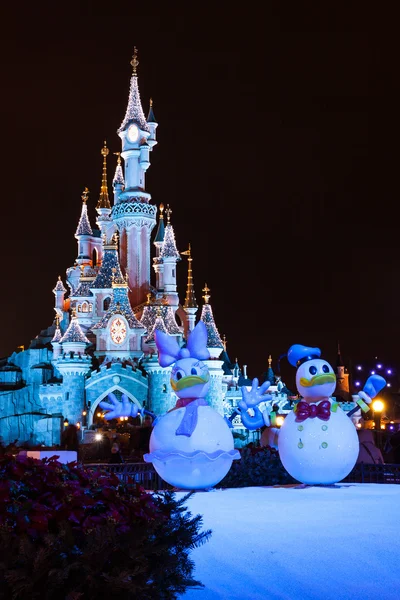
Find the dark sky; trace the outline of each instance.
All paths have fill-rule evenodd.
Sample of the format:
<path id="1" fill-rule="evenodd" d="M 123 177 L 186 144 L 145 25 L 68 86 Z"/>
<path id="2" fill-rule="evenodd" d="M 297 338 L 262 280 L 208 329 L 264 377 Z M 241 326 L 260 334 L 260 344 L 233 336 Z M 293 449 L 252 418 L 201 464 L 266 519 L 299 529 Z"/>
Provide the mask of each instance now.
<path id="1" fill-rule="evenodd" d="M 125 3 L 103 11 L 101 3 L 61 12 L 53 2 L 51 11 L 29 5 L 3 16 L 2 63 L 2 233 L 1 356 L 11 352 L 18 344 L 25 344 L 53 320 L 53 290 L 58 274 L 63 276 L 76 257 L 74 233 L 81 208 L 80 193 L 86 185 L 92 191 L 89 209 L 93 225 L 101 178 L 101 148 L 104 138 L 113 152 L 121 149 L 116 131 L 125 113 L 131 71 L 130 62 L 134 44 L 139 50 L 139 85 L 146 115 L 149 97 L 153 96 L 159 143 L 152 154 L 146 185 L 156 204 L 169 202 L 179 250 L 192 243 L 194 278 L 198 302 L 205 280 L 211 289 L 211 302 L 219 331 L 227 336 L 229 356 L 247 364 L 250 377 L 262 375 L 270 352 L 276 358 L 293 343 L 319 345 L 332 360 L 338 338 L 346 361 L 378 356 L 399 363 L 399 272 L 397 146 L 391 120 L 398 109 L 397 66 L 391 14 L 364 14 L 362 4 L 319 8 L 316 3 L 270 3 L 262 10 L 247 2 L 237 11 L 225 2 L 208 9 L 204 3 L 186 3 L 184 9 L 159 12 L 150 2 L 144 10 L 126 12 Z M 182 260 L 178 273 L 183 301 L 187 266 Z"/>

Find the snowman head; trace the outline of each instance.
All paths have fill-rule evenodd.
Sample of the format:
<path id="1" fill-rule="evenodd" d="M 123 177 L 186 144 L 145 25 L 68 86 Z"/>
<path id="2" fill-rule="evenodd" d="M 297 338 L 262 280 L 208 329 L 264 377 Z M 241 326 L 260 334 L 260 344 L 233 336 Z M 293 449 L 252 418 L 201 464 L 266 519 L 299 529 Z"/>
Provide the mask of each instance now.
<path id="1" fill-rule="evenodd" d="M 288 352 L 288 360 L 292 365 L 297 367 L 296 378 L 296 386 L 299 394 L 309 401 L 317 401 L 325 397 L 330 397 L 334 392 L 336 385 L 336 376 L 331 365 L 326 361 L 320 358 L 321 352 L 320 348 L 312 348 L 296 344 L 291 347 Z"/>
<path id="2" fill-rule="evenodd" d="M 201 320 L 196 326 L 191 333 L 186 348 L 180 348 L 175 337 L 168 335 L 161 331 L 155 330 L 155 339 L 159 355 L 159 362 L 162 367 L 173 365 L 170 382 L 172 388 L 178 397 L 183 398 L 202 398 L 206 396 L 210 385 L 209 380 L 210 378 L 208 368 L 202 361 L 211 358 L 207 346 L 207 328 Z"/>

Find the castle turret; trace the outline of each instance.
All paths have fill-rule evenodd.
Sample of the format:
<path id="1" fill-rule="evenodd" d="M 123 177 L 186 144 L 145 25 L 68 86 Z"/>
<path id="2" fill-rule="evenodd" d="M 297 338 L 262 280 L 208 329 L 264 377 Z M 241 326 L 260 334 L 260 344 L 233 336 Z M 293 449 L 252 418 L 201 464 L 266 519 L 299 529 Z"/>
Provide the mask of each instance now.
<path id="1" fill-rule="evenodd" d="M 203 296 L 204 302 L 200 319 L 205 323 L 207 330 L 207 347 L 210 353 L 211 359 L 203 362 L 208 366 L 210 377 L 210 387 L 206 398 L 210 405 L 221 414 L 223 414 L 223 377 L 224 373 L 222 368 L 223 360 L 218 360 L 223 350 L 223 344 L 215 323 L 212 309 L 209 303 L 210 295 L 210 290 L 206 283 L 203 289 L 204 294 Z"/>
<path id="2" fill-rule="evenodd" d="M 185 332 L 185 336 L 188 336 L 195 326 L 196 312 L 197 314 L 198 306 L 196 301 L 193 281 L 192 270 L 192 266 L 191 264 L 193 260 L 191 254 L 191 245 L 189 244 L 188 250 L 180 254 L 184 255 L 188 257 L 188 270 L 187 283 L 186 294 L 185 298 L 184 309 L 187 315 L 187 326 Z"/>
<path id="3" fill-rule="evenodd" d="M 56 322 L 56 326 L 55 333 L 51 341 L 52 346 L 53 350 L 53 362 L 57 360 L 61 353 L 61 349 L 62 349 L 60 342 L 62 337 L 62 335 L 59 324 L 60 324 L 60 319 L 57 313 L 55 320 Z"/>
<path id="4" fill-rule="evenodd" d="M 176 264 L 181 258 L 176 246 L 174 230 L 170 222 L 170 216 L 172 212 L 168 204 L 165 212 L 167 216 L 167 224 L 165 228 L 163 244 L 161 249 L 160 256 L 162 260 L 164 268 L 163 273 L 163 286 L 164 296 L 167 298 L 168 304 L 177 309 L 179 302 L 177 291 L 176 274 Z"/>
<path id="5" fill-rule="evenodd" d="M 78 242 L 78 251 L 77 264 L 86 264 L 90 263 L 92 259 L 91 252 L 91 243 L 93 235 L 93 231 L 91 227 L 87 211 L 87 203 L 89 192 L 88 188 L 85 188 L 82 194 L 82 207 L 81 214 L 75 234 L 75 237 Z"/>
<path id="6" fill-rule="evenodd" d="M 114 176 L 113 180 L 114 202 L 115 205 L 118 201 L 119 194 L 124 190 L 125 184 L 121 161 L 121 154 L 122 153 L 118 152 L 113 153 L 117 156 L 117 165 Z"/>
<path id="7" fill-rule="evenodd" d="M 156 137 L 156 130 L 158 126 L 158 124 L 155 117 L 153 109 L 153 101 L 151 97 L 150 99 L 150 104 L 149 111 L 147 119 L 147 122 L 150 129 L 150 135 L 147 141 L 151 149 L 157 144 Z"/>
<path id="8" fill-rule="evenodd" d="M 122 150 L 121 155 L 124 160 L 125 173 L 124 177 L 125 189 L 120 193 L 112 210 L 112 217 L 120 233 L 120 253 L 121 265 L 129 275 L 130 290 L 129 295 L 132 305 L 137 306 L 145 302 L 150 283 L 150 234 L 156 223 L 156 207 L 150 204 L 151 197 L 149 193 L 145 191 L 145 173 L 150 165 L 151 129 L 155 131 L 154 124 L 150 127 L 144 116 L 139 93 L 137 71 L 138 63 L 136 47 L 131 63 L 133 68 L 128 103 L 125 116 L 118 131 L 122 144 Z"/>
<path id="9" fill-rule="evenodd" d="M 73 312 L 71 322 L 66 332 L 59 342 L 62 346 L 63 354 L 56 360 L 55 365 L 63 379 L 63 397 L 64 415 L 70 423 L 76 423 L 81 421 L 82 412 L 85 405 L 85 377 L 91 367 L 91 357 L 85 354 L 85 349 L 90 342 L 86 337 L 79 325 L 74 310 Z"/>
<path id="10" fill-rule="evenodd" d="M 164 272 L 164 264 L 161 258 L 161 252 L 164 240 L 165 231 L 163 211 L 164 211 L 164 205 L 161 203 L 159 207 L 159 218 L 158 225 L 155 238 L 153 243 L 156 249 L 156 255 L 153 259 L 153 267 L 156 274 L 156 289 L 159 291 L 163 291 L 164 287 L 164 280 L 163 276 Z"/>
<path id="11" fill-rule="evenodd" d="M 55 308 L 62 311 L 64 310 L 64 297 L 67 290 L 64 286 L 60 276 L 58 276 L 58 280 L 54 289 L 53 290 L 54 296 L 55 294 Z"/>

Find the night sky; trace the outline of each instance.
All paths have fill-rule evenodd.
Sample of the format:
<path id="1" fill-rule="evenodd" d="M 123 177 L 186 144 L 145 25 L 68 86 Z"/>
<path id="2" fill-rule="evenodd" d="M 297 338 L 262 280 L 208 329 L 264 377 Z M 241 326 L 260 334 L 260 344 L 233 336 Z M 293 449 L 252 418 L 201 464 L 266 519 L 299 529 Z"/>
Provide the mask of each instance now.
<path id="1" fill-rule="evenodd" d="M 227 334 L 229 356 L 248 366 L 249 377 L 262 376 L 270 352 L 275 359 L 295 343 L 321 346 L 327 359 L 334 359 L 338 339 L 346 363 L 374 358 L 399 363 L 399 297 L 398 184 L 392 117 L 398 110 L 397 71 L 393 36 L 378 27 L 376 16 L 337 6 L 332 13 L 326 8 L 286 5 L 260 9 L 247 3 L 240 9 L 187 3 L 185 11 L 158 12 L 149 2 L 145 10 L 126 12 L 124 4 L 104 12 L 98 4 L 67 13 L 27 6 L 3 19 L 2 60 L 2 274 L 0 355 L 7 355 L 52 322 L 54 301 L 52 290 L 60 273 L 65 281 L 65 269 L 73 264 L 78 249 L 74 235 L 81 208 L 81 192 L 86 185 L 90 190 L 89 212 L 93 226 L 101 179 L 101 147 L 105 138 L 112 153 L 121 149 L 116 131 L 125 113 L 131 73 L 130 61 L 135 44 L 139 52 L 139 84 L 145 115 L 151 95 L 159 126 L 146 185 L 154 203 L 170 204 L 178 249 L 184 251 L 191 242 L 196 296 L 200 305 L 204 281 L 210 288 L 215 319 L 221 335 Z M 187 260 L 179 264 L 180 298 L 184 300 Z M 285 363 L 281 367 L 289 382 L 295 371 Z M 115 162 L 109 161 L 110 194 Z"/>

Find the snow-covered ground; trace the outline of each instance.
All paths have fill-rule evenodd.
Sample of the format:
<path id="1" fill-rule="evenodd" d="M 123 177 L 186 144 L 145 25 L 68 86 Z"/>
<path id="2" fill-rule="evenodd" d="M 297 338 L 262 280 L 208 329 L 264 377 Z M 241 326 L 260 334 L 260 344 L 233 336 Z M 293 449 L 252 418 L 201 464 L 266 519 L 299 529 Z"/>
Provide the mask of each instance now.
<path id="1" fill-rule="evenodd" d="M 203 528 L 213 530 L 210 540 L 191 554 L 196 565 L 195 577 L 205 585 L 204 589 L 190 590 L 180 598 L 187 600 L 247 599 L 260 600 L 398 600 L 400 596 L 400 485 L 384 484 L 342 484 L 340 488 L 259 487 L 198 492 L 186 503 L 192 514 L 203 514 Z"/>

